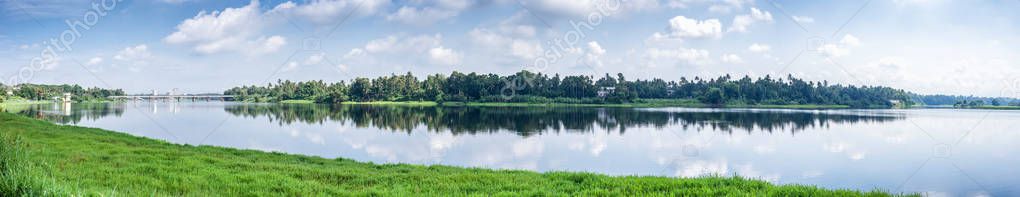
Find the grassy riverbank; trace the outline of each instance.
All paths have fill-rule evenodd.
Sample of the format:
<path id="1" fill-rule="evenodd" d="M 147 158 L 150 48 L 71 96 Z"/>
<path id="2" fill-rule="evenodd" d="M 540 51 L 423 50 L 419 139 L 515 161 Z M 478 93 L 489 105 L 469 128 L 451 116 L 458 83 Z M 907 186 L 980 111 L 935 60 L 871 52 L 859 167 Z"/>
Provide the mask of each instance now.
<path id="1" fill-rule="evenodd" d="M 1020 110 L 1020 106 L 980 106 L 978 107 L 974 107 L 974 109 L 980 109 L 997 110 Z"/>
<path id="2" fill-rule="evenodd" d="M 706 196 L 766 194 L 772 196 L 889 196 L 880 192 L 862 192 L 847 190 L 828 190 L 810 186 L 776 185 L 761 181 L 723 177 L 687 178 L 641 177 L 615 177 L 585 173 L 554 172 L 550 173 L 436 166 L 364 163 L 343 159 L 334 159 L 206 146 L 178 145 L 105 130 L 59 125 L 6 113 L 0 113 L 0 196 L 57 196 L 76 195 L 171 196 L 236 196 L 284 195 L 288 196 L 351 195 L 412 196 L 460 195 L 501 196 L 566 195 L 577 196 Z"/>
<path id="3" fill-rule="evenodd" d="M 17 100 L 13 101 L 10 101 L 0 102 L 0 107 L 9 106 L 26 105 L 41 104 L 45 104 L 54 103 L 51 101 L 40 101 L 22 100 Z"/>

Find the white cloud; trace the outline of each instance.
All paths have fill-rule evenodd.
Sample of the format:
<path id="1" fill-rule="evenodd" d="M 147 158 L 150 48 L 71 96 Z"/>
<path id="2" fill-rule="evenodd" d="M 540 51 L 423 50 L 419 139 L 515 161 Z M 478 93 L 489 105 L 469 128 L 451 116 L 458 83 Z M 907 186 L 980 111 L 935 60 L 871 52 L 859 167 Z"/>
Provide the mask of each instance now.
<path id="1" fill-rule="evenodd" d="M 162 40 L 169 44 L 187 45 L 192 47 L 194 51 L 203 54 L 213 54 L 223 52 L 245 52 L 251 54 L 269 53 L 277 51 L 280 47 L 286 44 L 286 39 L 281 36 L 260 36 L 259 33 L 264 26 L 262 14 L 259 9 L 259 1 L 253 1 L 248 5 L 238 8 L 227 8 L 222 11 L 202 12 L 193 17 L 182 22 L 176 26 L 177 30 Z"/>
<path id="2" fill-rule="evenodd" d="M 804 24 L 814 23 L 815 21 L 815 19 L 811 17 L 803 16 L 792 16 L 793 20 L 796 22 Z"/>
<path id="3" fill-rule="evenodd" d="M 372 53 L 390 52 L 411 51 L 421 52 L 438 45 L 441 43 L 441 35 L 436 35 L 432 36 L 424 35 L 410 37 L 397 35 L 392 35 L 385 38 L 369 41 L 364 47 L 365 51 Z"/>
<path id="4" fill-rule="evenodd" d="M 389 0 L 310 0 L 307 4 L 299 4 L 289 1 L 278 5 L 268 12 L 270 14 L 281 14 L 300 19 L 304 19 L 319 24 L 331 24 L 351 13 L 351 11 L 356 11 L 353 15 L 362 16 L 367 16 L 379 13 L 391 3 Z"/>
<path id="5" fill-rule="evenodd" d="M 772 15 L 767 11 L 763 11 L 756 8 L 751 8 L 751 13 L 747 15 L 739 15 L 734 17 L 731 27 L 726 31 L 733 32 L 747 32 L 748 27 L 755 23 L 760 22 L 772 23 L 773 19 Z"/>
<path id="6" fill-rule="evenodd" d="M 453 49 L 442 46 L 442 36 L 438 34 L 432 36 L 428 35 L 411 36 L 393 35 L 370 41 L 360 48 L 353 49 L 344 55 L 343 60 L 346 66 L 350 62 L 355 61 L 362 64 L 370 64 L 391 63 L 394 61 L 413 61 L 405 63 L 414 64 L 428 61 L 426 62 L 436 65 L 447 65 L 445 66 L 460 64 L 463 58 L 463 54 Z M 421 54 L 421 56 L 410 56 L 407 54 Z"/>
<path id="7" fill-rule="evenodd" d="M 765 53 L 770 51 L 771 50 L 771 46 L 763 44 L 754 43 L 748 47 L 748 51 L 749 50 L 756 53 Z"/>
<path id="8" fill-rule="evenodd" d="M 824 44 L 815 50 L 829 57 L 840 57 L 845 56 L 849 54 L 851 48 L 861 45 L 861 41 L 856 37 L 852 35 L 848 34 L 841 39 L 839 43 L 833 44 Z"/>
<path id="9" fill-rule="evenodd" d="M 543 49 L 539 43 L 535 41 L 531 41 L 519 40 L 516 39 L 511 41 L 511 55 L 524 59 L 534 59 L 538 57 L 542 53 Z"/>
<path id="10" fill-rule="evenodd" d="M 582 63 L 586 64 L 590 66 L 599 67 L 603 67 L 604 65 L 603 61 L 600 59 L 606 54 L 606 50 L 597 42 L 593 41 L 587 44 L 587 51 L 581 58 Z"/>
<path id="11" fill-rule="evenodd" d="M 754 0 L 666 0 L 666 6 L 670 8 L 689 8 L 693 5 L 698 4 L 709 4 L 709 11 L 716 13 L 728 13 L 734 10 L 738 10 L 742 9 L 746 5 L 754 4 Z"/>
<path id="12" fill-rule="evenodd" d="M 280 69 L 282 73 L 283 72 L 287 72 L 292 71 L 298 68 L 299 66 L 299 64 L 297 62 L 293 61 L 288 61 L 290 62 L 286 63 L 284 67 Z M 296 130 L 292 130 L 292 136 L 296 136 L 298 135 L 294 132 L 298 132 Z"/>
<path id="13" fill-rule="evenodd" d="M 721 61 L 724 63 L 736 64 L 743 63 L 743 61 L 741 57 L 735 54 L 723 54 L 725 55 L 721 56 Z"/>
<path id="14" fill-rule="evenodd" d="M 264 37 L 249 43 L 259 44 L 251 50 L 253 50 L 258 53 L 269 53 L 277 51 L 283 46 L 287 44 L 286 38 L 279 36 L 272 36 L 267 38 Z"/>
<path id="15" fill-rule="evenodd" d="M 396 21 L 407 24 L 423 26 L 424 25 L 430 25 L 438 21 L 447 19 L 455 16 L 459 13 L 457 11 L 445 10 L 429 7 L 420 8 L 408 7 L 406 6 L 401 8 L 396 12 L 386 17 L 387 20 Z"/>
<path id="16" fill-rule="evenodd" d="M 303 63 L 305 65 L 317 65 L 321 63 L 325 60 L 325 53 L 319 52 L 321 53 L 318 53 L 308 56 Z"/>
<path id="17" fill-rule="evenodd" d="M 511 28 L 504 26 L 500 28 L 502 33 L 497 32 L 489 29 L 481 28 L 472 29 L 468 34 L 473 43 L 483 48 L 492 49 L 494 54 L 509 54 L 509 56 L 520 60 L 532 60 L 540 56 L 544 50 L 538 40 L 532 37 L 534 33 L 534 27 L 522 25 L 515 28 Z"/>
<path id="18" fill-rule="evenodd" d="M 103 58 L 99 57 L 94 57 L 90 59 L 89 59 L 85 65 L 90 66 L 98 65 L 99 64 L 103 62 Z"/>
<path id="19" fill-rule="evenodd" d="M 856 37 L 850 34 L 846 34 L 841 40 L 840 43 L 847 46 L 856 46 L 860 45 L 860 40 Z"/>
<path id="20" fill-rule="evenodd" d="M 829 57 L 840 57 L 849 54 L 849 50 L 845 48 L 835 44 L 825 44 L 815 50 Z"/>
<path id="21" fill-rule="evenodd" d="M 128 61 L 139 61 L 144 60 L 152 56 L 148 49 L 147 45 L 141 44 L 143 45 L 132 46 L 134 47 L 128 47 L 118 52 L 113 58 L 117 60 Z"/>
<path id="22" fill-rule="evenodd" d="M 598 42 L 593 41 L 588 43 L 588 48 L 591 54 L 599 55 L 600 56 L 605 54 L 606 52 L 606 50 L 601 47 Z"/>
<path id="23" fill-rule="evenodd" d="M 394 13 L 388 15 L 385 19 L 392 21 L 396 21 L 407 24 L 423 26 L 433 24 L 437 22 L 455 17 L 468 8 L 472 6 L 476 2 L 467 0 L 441 0 L 439 1 L 434 1 L 432 5 L 427 5 L 418 7 L 408 6 L 403 6 Z"/>
<path id="24" fill-rule="evenodd" d="M 597 14 L 607 16 L 611 16 L 622 15 L 630 12 L 655 9 L 659 7 L 659 0 L 628 0 L 624 2 L 614 2 L 602 0 L 522 0 L 518 1 L 530 10 L 538 11 L 540 15 L 548 17 L 564 16 L 571 17 L 587 17 L 592 14 Z M 517 4 L 518 2 L 514 1 L 503 1 L 512 4 Z M 615 10 L 611 8 L 618 6 Z"/>
<path id="25" fill-rule="evenodd" d="M 677 61 L 690 64 L 699 65 L 710 63 L 710 54 L 707 50 L 701 49 L 680 48 L 674 49 L 647 48 L 643 57 L 649 61 L 647 64 L 651 67 L 655 66 L 654 61 L 658 60 Z"/>
<path id="26" fill-rule="evenodd" d="M 430 61 L 434 64 L 439 65 L 456 65 L 460 63 L 463 58 L 462 54 L 451 49 L 446 48 L 439 46 L 429 50 L 430 57 Z"/>
<path id="27" fill-rule="evenodd" d="M 729 13 L 735 10 L 739 10 L 743 9 L 746 5 L 750 5 L 754 3 L 754 0 L 668 0 L 665 5 L 670 8 L 689 8 L 696 4 L 709 4 L 708 9 L 711 13 L 725 14 Z"/>
<path id="28" fill-rule="evenodd" d="M 689 38 L 721 38 L 722 34 L 721 28 L 722 26 L 718 19 L 709 19 L 701 21 L 683 16 L 677 16 L 669 20 L 668 32 L 664 33 L 657 32 L 653 34 L 650 40 L 654 41 L 661 40 L 679 40 Z"/>
<path id="29" fill-rule="evenodd" d="M 160 2 L 172 4 L 180 4 L 186 2 L 193 1 L 195 0 L 157 0 Z"/>

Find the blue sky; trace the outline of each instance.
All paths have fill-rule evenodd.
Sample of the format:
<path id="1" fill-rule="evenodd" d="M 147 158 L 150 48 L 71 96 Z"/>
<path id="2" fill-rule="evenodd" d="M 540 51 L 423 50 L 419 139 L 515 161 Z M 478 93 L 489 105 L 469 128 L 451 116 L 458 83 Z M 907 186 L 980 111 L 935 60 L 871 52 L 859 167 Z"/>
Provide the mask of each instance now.
<path id="1" fill-rule="evenodd" d="M 632 79 L 643 78 L 717 77 L 724 74 L 757 76 L 790 74 L 802 78 L 850 84 L 891 86 L 917 92 L 991 96 L 1020 96 L 1020 73 L 1017 55 L 1020 1 L 894 0 L 890 1 L 622 0 L 400 0 L 225 1 L 191 0 L 118 1 L 114 0 L 8 0 L 0 2 L 0 75 L 4 82 L 69 83 L 126 89 L 131 92 L 166 91 L 174 87 L 186 92 L 217 92 L 237 85 L 264 84 L 278 79 L 334 81 L 410 72 L 419 76 L 455 71 L 509 74 L 523 69 L 548 73 L 598 75 L 622 72 Z"/>

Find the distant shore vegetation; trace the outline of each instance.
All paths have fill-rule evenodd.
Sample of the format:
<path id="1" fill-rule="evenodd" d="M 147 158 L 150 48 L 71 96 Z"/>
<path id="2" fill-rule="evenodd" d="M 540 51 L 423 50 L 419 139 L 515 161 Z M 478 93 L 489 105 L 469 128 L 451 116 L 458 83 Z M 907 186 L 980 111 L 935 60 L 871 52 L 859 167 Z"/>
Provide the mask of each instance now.
<path id="1" fill-rule="evenodd" d="M 51 101 L 61 99 L 68 93 L 72 102 L 85 102 L 108 101 L 110 96 L 122 96 L 126 93 L 120 89 L 106 89 L 94 87 L 90 88 L 85 88 L 78 85 L 52 85 L 30 84 L 8 85 L 0 84 L 0 103 L 38 103 L 38 101 Z"/>
<path id="2" fill-rule="evenodd" d="M 247 86 L 231 88 L 223 93 L 243 102 L 284 102 L 309 101 L 317 103 L 331 103 L 354 102 L 364 103 L 379 102 L 411 102 L 430 101 L 439 103 L 450 102 L 491 103 L 551 103 L 574 104 L 621 104 L 638 103 L 643 99 L 669 99 L 681 101 L 692 101 L 696 104 L 711 107 L 740 106 L 781 106 L 785 105 L 818 106 L 845 106 L 849 108 L 888 108 L 913 105 L 912 93 L 903 90 L 880 86 L 860 86 L 832 84 L 826 81 L 819 82 L 807 81 L 790 76 L 779 78 L 768 76 L 757 78 L 748 77 L 734 78 L 728 75 L 710 79 L 696 77 L 692 79 L 684 78 L 673 82 L 661 79 L 640 80 L 629 80 L 622 74 L 613 75 L 607 74 L 600 77 L 580 75 L 570 76 L 551 75 L 522 71 L 512 75 L 483 74 L 454 72 L 449 75 L 436 74 L 420 79 L 410 73 L 369 78 L 356 78 L 352 80 L 328 83 L 320 80 L 303 82 L 281 81 L 263 86 Z"/>

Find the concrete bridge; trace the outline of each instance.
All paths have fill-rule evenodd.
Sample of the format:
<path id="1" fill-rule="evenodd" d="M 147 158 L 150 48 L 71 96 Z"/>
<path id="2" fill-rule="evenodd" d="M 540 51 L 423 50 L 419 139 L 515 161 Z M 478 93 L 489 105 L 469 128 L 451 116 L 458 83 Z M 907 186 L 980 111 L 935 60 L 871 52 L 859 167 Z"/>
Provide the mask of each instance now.
<path id="1" fill-rule="evenodd" d="M 232 100 L 235 96 L 227 95 L 132 95 L 128 96 L 113 96 L 107 97 L 114 100 L 146 100 L 157 101 L 161 100 L 174 101 L 188 100 L 193 101 L 225 101 Z"/>

